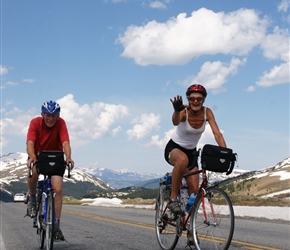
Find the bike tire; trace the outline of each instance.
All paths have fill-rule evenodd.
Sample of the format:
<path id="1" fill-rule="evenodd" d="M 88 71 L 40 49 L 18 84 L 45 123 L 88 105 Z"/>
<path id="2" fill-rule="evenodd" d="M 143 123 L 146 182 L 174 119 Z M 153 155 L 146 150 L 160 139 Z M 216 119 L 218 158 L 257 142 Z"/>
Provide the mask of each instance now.
<path id="1" fill-rule="evenodd" d="M 37 211 L 36 215 L 37 221 L 37 230 L 38 238 L 39 248 L 43 250 L 45 237 L 45 232 L 43 228 L 43 210 L 42 201 L 43 203 L 42 196 L 42 192 L 41 190 L 37 190 Z"/>
<path id="2" fill-rule="evenodd" d="M 234 212 L 231 200 L 225 192 L 220 188 L 215 186 L 204 189 L 204 205 L 202 199 L 202 194 L 198 195 L 194 204 L 194 206 L 191 212 L 191 228 L 190 233 L 192 233 L 193 238 L 196 249 L 200 250 L 209 249 L 213 249 L 226 250 L 230 246 L 234 231 L 234 226 L 235 222 L 234 217 Z"/>
<path id="3" fill-rule="evenodd" d="M 46 209 L 46 248 L 47 250 L 51 250 L 53 249 L 54 235 L 55 214 L 54 198 L 54 194 L 52 190 L 50 190 L 47 196 Z"/>
<path id="4" fill-rule="evenodd" d="M 180 215 L 178 218 L 170 212 L 171 211 L 167 208 L 167 204 L 169 200 L 168 192 L 170 192 L 171 188 L 162 186 L 160 186 L 159 193 L 159 194 L 156 200 L 156 204 L 155 209 L 156 207 L 155 222 L 155 229 L 158 243 L 162 250 L 173 250 L 176 246 L 178 242 L 179 238 L 179 236 L 177 233 L 177 224 L 175 220 L 180 219 Z"/>

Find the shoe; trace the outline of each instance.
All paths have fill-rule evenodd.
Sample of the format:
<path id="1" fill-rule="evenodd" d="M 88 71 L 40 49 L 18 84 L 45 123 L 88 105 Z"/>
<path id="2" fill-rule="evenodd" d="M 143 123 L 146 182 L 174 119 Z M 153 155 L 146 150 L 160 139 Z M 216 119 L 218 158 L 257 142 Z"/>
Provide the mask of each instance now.
<path id="1" fill-rule="evenodd" d="M 37 220 L 35 216 L 33 219 L 33 227 L 35 228 L 39 227 L 37 225 Z"/>
<path id="2" fill-rule="evenodd" d="M 27 215 L 31 217 L 32 218 L 34 218 L 36 213 L 36 201 L 31 201 L 31 199 L 28 203 L 27 208 Z"/>
<path id="3" fill-rule="evenodd" d="M 65 239 L 61 230 L 59 229 L 61 228 L 56 228 L 58 229 L 54 229 L 54 240 L 59 241 L 64 241 Z"/>
<path id="4" fill-rule="evenodd" d="M 176 198 L 172 198 L 169 200 L 168 207 L 173 214 L 182 214 L 182 211 L 179 200 Z"/>

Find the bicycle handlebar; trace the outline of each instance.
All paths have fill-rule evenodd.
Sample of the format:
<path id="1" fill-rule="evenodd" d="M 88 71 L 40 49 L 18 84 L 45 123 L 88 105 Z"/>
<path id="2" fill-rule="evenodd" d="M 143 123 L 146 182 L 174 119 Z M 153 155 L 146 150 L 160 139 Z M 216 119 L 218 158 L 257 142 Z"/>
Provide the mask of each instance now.
<path id="1" fill-rule="evenodd" d="M 36 166 L 36 163 L 32 162 L 31 161 L 29 168 L 29 178 L 31 178 L 33 174 L 33 168 L 35 164 Z M 68 178 L 71 178 L 71 172 L 70 174 L 72 167 L 72 163 L 70 162 L 66 165 L 68 168 Z"/>

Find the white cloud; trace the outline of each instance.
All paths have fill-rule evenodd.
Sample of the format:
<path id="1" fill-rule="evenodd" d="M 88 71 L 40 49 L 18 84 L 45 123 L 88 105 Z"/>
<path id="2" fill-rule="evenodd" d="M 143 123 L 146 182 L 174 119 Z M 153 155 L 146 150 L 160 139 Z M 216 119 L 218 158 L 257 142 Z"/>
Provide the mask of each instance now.
<path id="1" fill-rule="evenodd" d="M 288 29 L 280 29 L 279 27 L 275 27 L 272 34 L 267 35 L 262 43 L 261 42 L 261 47 L 263 51 L 263 55 L 267 58 L 271 60 L 280 60 L 286 63 L 277 64 L 269 70 L 264 72 L 262 76 L 256 81 L 256 85 L 248 87 L 247 91 L 250 92 L 254 91 L 258 87 L 268 87 L 280 84 L 290 84 L 290 79 L 289 70 L 290 72 L 289 63 L 289 34 Z"/>
<path id="2" fill-rule="evenodd" d="M 188 18 L 184 12 L 164 23 L 159 23 L 156 21 L 151 21 L 143 26 L 138 26 L 132 25 L 128 27 L 123 35 L 120 35 L 117 41 L 125 47 L 122 56 L 134 59 L 136 63 L 144 66 L 152 64 L 162 65 L 171 64 L 184 64 L 190 61 L 194 57 L 206 54 L 214 55 L 219 53 L 228 54 L 245 55 L 256 46 L 260 44 L 265 35 L 267 24 L 267 19 L 260 19 L 258 15 L 254 10 L 248 9 L 242 9 L 228 13 L 220 12 L 216 13 L 204 8 L 198 10 L 193 12 Z"/>
<path id="3" fill-rule="evenodd" d="M 145 138 L 154 130 L 158 130 L 160 126 L 159 127 L 160 120 L 160 116 L 152 113 L 148 114 L 143 114 L 139 117 L 133 120 L 132 123 L 136 123 L 135 124 L 132 129 L 128 130 L 127 133 L 129 139 L 135 139 L 137 140 Z"/>
<path id="4" fill-rule="evenodd" d="M 9 81 L 5 83 L 5 85 L 10 86 L 14 87 L 12 86 L 16 86 L 20 83 L 16 82 Z"/>
<path id="5" fill-rule="evenodd" d="M 246 62 L 246 58 L 241 60 L 237 58 L 233 58 L 229 64 L 221 62 L 221 61 L 210 62 L 206 62 L 202 65 L 200 70 L 197 76 L 192 76 L 186 79 L 184 83 L 184 85 L 188 86 L 195 83 L 200 83 L 204 85 L 208 90 L 211 90 L 216 93 L 221 92 L 226 90 L 223 86 L 223 85 L 227 80 L 228 77 L 237 73 L 239 66 L 241 66 Z"/>
<path id="6" fill-rule="evenodd" d="M 35 80 L 30 78 L 26 78 L 28 79 L 23 79 L 23 82 L 27 83 L 31 83 L 35 82 Z"/>
<path id="7" fill-rule="evenodd" d="M 8 68 L 4 66 L 0 65 L 0 75 L 3 75 L 8 73 Z"/>
<path id="8" fill-rule="evenodd" d="M 175 130 L 175 128 L 173 128 L 170 130 L 165 132 L 165 136 L 164 137 L 160 139 L 159 135 L 155 135 L 151 137 L 151 141 L 147 144 L 145 145 L 148 146 L 156 146 L 161 149 L 164 149 L 167 143 L 171 137 Z"/>
<path id="9" fill-rule="evenodd" d="M 255 86 L 252 85 L 248 87 L 246 91 L 249 92 L 254 92 L 255 90 Z"/>
<path id="10" fill-rule="evenodd" d="M 275 27 L 272 34 L 267 35 L 263 41 L 261 45 L 261 47 L 263 50 L 263 54 L 266 58 L 271 59 L 278 59 L 287 62 L 289 62 L 289 34 L 288 29 L 280 29 L 279 27 Z"/>
<path id="11" fill-rule="evenodd" d="M 4 110 L 2 118 L 0 121 L 1 126 L 2 130 L 2 136 L 3 136 L 5 141 L 8 143 L 8 141 L 5 137 L 8 135 L 18 135 L 25 136 L 27 132 L 28 126 L 32 116 L 33 116 L 34 110 L 23 111 L 18 108 L 13 108 L 11 111 L 7 112 Z"/>
<path id="12" fill-rule="evenodd" d="M 290 82 L 290 77 L 289 73 L 290 67 L 290 63 L 288 62 L 273 67 L 270 71 L 264 72 L 263 76 L 261 77 L 260 78 L 256 83 L 257 86 L 268 87 L 275 85 L 282 84 L 289 84 Z"/>
<path id="13" fill-rule="evenodd" d="M 279 4 L 277 8 L 279 12 L 284 11 L 282 12 L 287 12 L 289 8 L 290 2 L 290 0 L 282 0 L 280 4 Z"/>
<path id="14" fill-rule="evenodd" d="M 121 130 L 121 126 L 117 123 L 121 122 L 124 117 L 128 115 L 128 107 L 121 105 L 117 105 L 102 103 L 85 104 L 81 106 L 74 99 L 74 97 L 71 93 L 56 101 L 61 105 L 61 117 L 64 118 L 67 124 L 71 141 L 72 139 L 76 145 L 85 145 L 89 140 L 111 135 L 114 136 Z M 10 135 L 17 136 L 26 136 L 30 120 L 35 116 L 39 115 L 34 108 L 24 112 L 24 111 L 17 108 L 14 108 L 8 112 L 3 108 L 2 115 L 2 120 L 1 118 L 0 123 L 2 130 L 2 142 L 9 143 L 8 139 Z"/>
<path id="15" fill-rule="evenodd" d="M 166 5 L 160 1 L 154 1 L 149 4 L 149 5 L 151 8 L 160 9 L 166 9 Z"/>
<path id="16" fill-rule="evenodd" d="M 100 102 L 96 102 L 92 104 L 85 104 L 81 106 L 74 100 L 74 96 L 72 94 L 68 94 L 68 95 L 56 101 L 61 105 L 61 115 L 66 121 L 70 128 L 70 134 L 76 137 L 86 137 L 96 139 L 109 135 L 114 134 L 120 130 L 120 128 L 114 128 L 112 132 L 112 127 L 126 116 L 128 115 L 128 108 L 123 105 L 118 105 L 108 104 Z"/>

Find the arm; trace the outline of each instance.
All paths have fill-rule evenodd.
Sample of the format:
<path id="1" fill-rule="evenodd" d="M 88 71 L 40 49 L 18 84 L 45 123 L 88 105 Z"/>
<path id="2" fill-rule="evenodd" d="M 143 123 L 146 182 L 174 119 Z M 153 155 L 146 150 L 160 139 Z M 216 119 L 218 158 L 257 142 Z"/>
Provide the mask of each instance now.
<path id="1" fill-rule="evenodd" d="M 64 153 L 66 157 L 66 163 L 67 165 L 70 161 L 72 165 L 72 170 L 74 166 L 74 162 L 71 158 L 71 149 L 69 141 L 65 141 L 64 143 L 63 141 L 63 147 Z"/>
<path id="2" fill-rule="evenodd" d="M 34 142 L 29 140 L 28 142 L 27 140 L 26 148 L 29 159 L 27 162 L 27 167 L 30 167 L 31 162 L 36 162 L 37 158 L 36 154 L 35 153 L 34 146 Z"/>
<path id="3" fill-rule="evenodd" d="M 223 136 L 219 129 L 212 111 L 210 110 L 212 109 L 207 108 L 206 112 L 207 119 L 209 123 L 211 128 L 216 141 L 219 146 L 223 147 L 227 147 Z"/>

